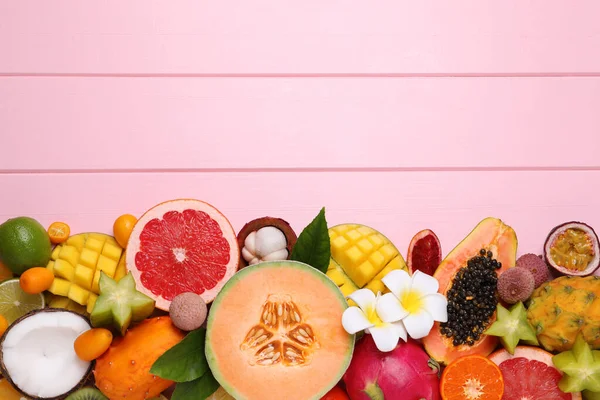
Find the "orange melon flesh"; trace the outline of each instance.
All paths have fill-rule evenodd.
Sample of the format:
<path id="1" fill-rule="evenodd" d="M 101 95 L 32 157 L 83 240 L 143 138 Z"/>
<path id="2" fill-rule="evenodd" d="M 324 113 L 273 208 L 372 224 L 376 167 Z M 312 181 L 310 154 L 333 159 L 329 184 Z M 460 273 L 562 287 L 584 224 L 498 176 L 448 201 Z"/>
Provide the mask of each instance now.
<path id="1" fill-rule="evenodd" d="M 236 399 L 258 400 L 271 399 L 302 400 L 319 399 L 339 382 L 350 363 L 354 347 L 355 336 L 347 333 L 341 325 L 342 314 L 348 306 L 342 294 L 334 283 L 324 274 L 308 265 L 293 260 L 261 263 L 240 270 L 226 284 L 213 302 L 207 323 L 206 354 L 211 371 L 222 387 Z M 262 335 L 260 329 L 271 336 L 253 347 L 242 345 L 255 343 Z M 257 356 L 262 350 L 271 344 L 274 350 L 266 352 L 267 357 Z"/>
<path id="2" fill-rule="evenodd" d="M 444 259 L 434 274 L 439 283 L 439 293 L 446 295 L 451 286 L 455 275 L 459 269 L 467 265 L 468 260 L 476 256 L 482 248 L 492 251 L 495 259 L 503 264 L 497 272 L 498 276 L 509 268 L 514 267 L 516 262 L 517 240 L 515 231 L 500 220 L 495 218 L 486 218 L 479 223 L 466 238 L 453 249 Z M 453 346 L 452 339 L 440 334 L 440 323 L 436 322 L 429 335 L 424 338 L 422 342 L 429 355 L 437 361 L 443 364 L 447 364 L 459 357 L 474 354 L 487 356 L 495 349 L 498 343 L 498 337 L 483 334 L 472 346 L 466 345 Z M 490 324 L 495 321 L 495 312 L 491 319 Z"/>

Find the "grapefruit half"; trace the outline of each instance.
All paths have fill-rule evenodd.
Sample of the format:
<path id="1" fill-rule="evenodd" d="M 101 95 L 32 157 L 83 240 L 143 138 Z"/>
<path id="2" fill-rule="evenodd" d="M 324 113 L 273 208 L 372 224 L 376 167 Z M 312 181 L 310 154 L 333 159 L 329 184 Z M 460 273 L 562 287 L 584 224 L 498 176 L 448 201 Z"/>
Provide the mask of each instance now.
<path id="1" fill-rule="evenodd" d="M 206 303 L 211 303 L 225 283 L 237 270 L 239 258 L 239 248 L 235 232 L 227 218 L 213 206 L 203 201 L 192 199 L 177 199 L 158 204 L 146 212 L 135 224 L 126 249 L 126 265 L 136 281 L 136 289 L 156 300 L 156 308 L 167 311 L 173 298 L 182 292 L 193 292 L 199 294 Z"/>
<path id="2" fill-rule="evenodd" d="M 504 349 L 498 350 L 490 355 L 489 359 L 498 365 L 503 375 L 505 389 L 503 399 L 534 400 L 582 400 L 581 393 L 564 393 L 557 387 L 562 374 L 552 363 L 552 354 L 538 347 L 530 346 L 517 346 L 513 355 Z"/>

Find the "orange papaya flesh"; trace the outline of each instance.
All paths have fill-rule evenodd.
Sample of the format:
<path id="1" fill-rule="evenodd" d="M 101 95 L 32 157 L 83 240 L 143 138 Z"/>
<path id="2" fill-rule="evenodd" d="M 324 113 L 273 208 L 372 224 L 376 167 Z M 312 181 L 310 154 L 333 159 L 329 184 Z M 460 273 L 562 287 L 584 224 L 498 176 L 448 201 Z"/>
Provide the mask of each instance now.
<path id="1" fill-rule="evenodd" d="M 498 276 L 509 268 L 515 267 L 518 241 L 514 230 L 499 219 L 490 217 L 483 220 L 446 256 L 434 274 L 439 283 L 439 293 L 446 295 L 452 286 L 454 278 L 459 270 L 467 265 L 468 260 L 479 255 L 481 248 L 492 252 L 494 258 L 503 265 L 495 271 Z M 441 364 L 445 365 L 462 356 L 473 354 L 487 356 L 496 348 L 499 342 L 499 338 L 483 334 L 472 345 L 466 344 L 454 345 L 452 339 L 442 334 L 440 328 L 440 323 L 436 322 L 428 335 L 422 341 L 424 348 L 430 356 Z M 487 327 L 495 321 L 496 313 L 494 312 L 488 322 Z"/>

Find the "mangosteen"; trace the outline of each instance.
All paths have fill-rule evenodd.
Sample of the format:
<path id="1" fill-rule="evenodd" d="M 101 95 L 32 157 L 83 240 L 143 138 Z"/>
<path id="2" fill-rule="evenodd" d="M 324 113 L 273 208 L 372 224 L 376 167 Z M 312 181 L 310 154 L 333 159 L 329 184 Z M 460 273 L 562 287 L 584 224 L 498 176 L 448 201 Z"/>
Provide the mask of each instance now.
<path id="1" fill-rule="evenodd" d="M 84 385 L 91 375 L 92 363 L 78 358 L 75 352 L 73 344 L 76 338 L 82 333 L 92 328 L 88 319 L 78 313 L 64 309 L 46 308 L 39 310 L 34 310 L 13 322 L 5 332 L 0 340 L 0 369 L 5 378 L 10 382 L 12 386 L 24 396 L 34 399 L 55 400 L 62 399 Z"/>
<path id="2" fill-rule="evenodd" d="M 547 237 L 544 246 L 544 257 L 547 264 L 559 273 L 564 275 L 579 276 L 586 276 L 594 273 L 600 265 L 600 246 L 598 237 L 593 228 L 585 223 L 574 221 L 564 223 L 553 228 Z"/>
<path id="3" fill-rule="evenodd" d="M 288 223 L 283 219 L 271 217 L 261 217 L 253 220 L 247 223 L 239 232 L 237 238 L 240 249 L 240 256 L 239 269 L 265 261 L 277 261 L 289 259 L 291 255 L 292 249 L 297 240 L 297 235 Z"/>

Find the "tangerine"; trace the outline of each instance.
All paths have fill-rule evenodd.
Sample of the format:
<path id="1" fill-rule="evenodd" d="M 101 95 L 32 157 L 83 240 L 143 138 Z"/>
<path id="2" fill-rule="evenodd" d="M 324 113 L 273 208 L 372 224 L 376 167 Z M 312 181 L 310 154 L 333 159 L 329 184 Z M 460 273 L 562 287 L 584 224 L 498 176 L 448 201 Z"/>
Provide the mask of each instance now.
<path id="1" fill-rule="evenodd" d="M 48 232 L 50 239 L 53 244 L 59 244 L 65 242 L 69 237 L 70 233 L 70 229 L 69 225 L 63 222 L 54 222 L 48 227 Z"/>
<path id="2" fill-rule="evenodd" d="M 13 277 L 14 275 L 12 271 L 4 264 L 0 261 L 0 282 Z"/>
<path id="3" fill-rule="evenodd" d="M 78 357 L 84 361 L 91 361 L 96 359 L 106 352 L 112 343 L 113 335 L 110 330 L 103 328 L 93 328 L 84 332 L 77 337 L 74 343 L 74 349 Z"/>
<path id="4" fill-rule="evenodd" d="M 442 400 L 501 400 L 504 392 L 504 383 L 502 374 L 500 369 L 492 360 L 480 355 L 473 354 L 458 358 L 453 361 L 447 366 L 442 374 L 440 388 Z"/>
<path id="5" fill-rule="evenodd" d="M 113 233 L 115 238 L 117 242 L 121 247 L 125 249 L 130 236 L 133 229 L 137 221 L 136 217 L 130 214 L 125 214 L 118 217 L 115 221 L 113 227 Z"/>
<path id="6" fill-rule="evenodd" d="M 51 286 L 54 280 L 54 275 L 49 269 L 42 267 L 35 267 L 27 270 L 21 275 L 19 279 L 21 288 L 25 293 L 32 294 L 38 294 L 48 290 Z"/>

